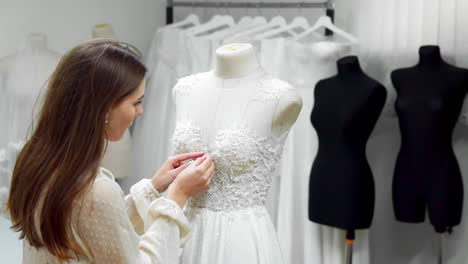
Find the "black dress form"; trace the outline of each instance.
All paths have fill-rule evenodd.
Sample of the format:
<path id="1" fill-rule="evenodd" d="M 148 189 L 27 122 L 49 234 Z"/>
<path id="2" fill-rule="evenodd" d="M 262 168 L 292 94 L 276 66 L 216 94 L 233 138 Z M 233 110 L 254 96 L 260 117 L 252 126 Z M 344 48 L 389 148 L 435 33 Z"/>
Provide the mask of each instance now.
<path id="1" fill-rule="evenodd" d="M 309 219 L 314 222 L 347 230 L 370 228 L 373 216 L 375 194 L 373 176 L 366 157 L 366 144 L 382 110 L 386 99 L 386 90 L 384 86 L 365 74 L 360 67 L 357 56 L 348 56 L 337 61 L 338 72 L 336 76 L 319 81 L 315 90 L 315 104 L 311 116 L 311 121 L 318 134 L 319 142 L 318 153 L 312 167 L 310 176 L 309 195 Z"/>
<path id="2" fill-rule="evenodd" d="M 395 215 L 397 220 L 407 222 L 424 222 L 427 205 L 430 220 L 436 231 L 440 233 L 450 231 L 452 227 L 460 223 L 463 199 L 463 187 L 460 169 L 452 148 L 452 133 L 460 113 L 468 86 L 468 70 L 450 65 L 443 60 L 438 46 L 424 46 L 419 49 L 420 60 L 416 66 L 392 71 L 391 78 L 398 95 L 397 101 L 395 105 L 399 119 L 402 142 L 395 169 L 393 183 L 393 198 Z"/>

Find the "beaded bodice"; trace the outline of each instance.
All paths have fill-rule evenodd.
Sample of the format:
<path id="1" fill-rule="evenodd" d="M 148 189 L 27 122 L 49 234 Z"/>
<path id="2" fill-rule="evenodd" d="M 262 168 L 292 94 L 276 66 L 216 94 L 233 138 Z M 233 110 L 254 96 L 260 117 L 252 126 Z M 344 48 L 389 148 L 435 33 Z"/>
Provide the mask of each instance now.
<path id="1" fill-rule="evenodd" d="M 191 152 L 207 152 L 213 159 L 216 166 L 216 171 L 208 191 L 190 200 L 189 206 L 197 208 L 205 208 L 216 211 L 229 211 L 264 205 L 269 187 L 282 153 L 282 149 L 287 133 L 278 137 L 271 134 L 263 135 L 239 120 L 233 120 L 230 126 L 213 131 L 213 137 L 208 143 L 203 140 L 203 131 L 197 124 L 196 120 L 181 119 L 177 121 L 172 140 L 176 154 Z M 269 76 L 265 76 L 256 81 L 256 90 L 250 100 L 258 101 L 272 106 L 272 113 L 277 102 L 284 93 L 293 89 L 289 84 Z M 187 96 L 201 84 L 204 73 L 182 78 L 174 88 L 174 96 Z M 255 115 L 255 111 L 248 111 L 246 115 Z"/>

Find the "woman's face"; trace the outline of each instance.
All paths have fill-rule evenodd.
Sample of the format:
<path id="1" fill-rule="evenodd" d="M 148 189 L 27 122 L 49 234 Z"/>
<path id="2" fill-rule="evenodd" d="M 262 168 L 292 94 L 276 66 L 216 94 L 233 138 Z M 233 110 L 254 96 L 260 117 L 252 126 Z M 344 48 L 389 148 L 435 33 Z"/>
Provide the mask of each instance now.
<path id="1" fill-rule="evenodd" d="M 144 95 L 146 83 L 146 78 L 144 78 L 137 89 L 133 93 L 129 95 L 125 98 L 118 104 L 113 107 L 109 110 L 107 118 L 108 122 L 106 125 L 106 130 L 108 137 L 108 141 L 116 141 L 120 140 L 123 136 L 126 130 L 132 125 L 135 118 L 143 114 L 143 109 L 141 103 Z"/>

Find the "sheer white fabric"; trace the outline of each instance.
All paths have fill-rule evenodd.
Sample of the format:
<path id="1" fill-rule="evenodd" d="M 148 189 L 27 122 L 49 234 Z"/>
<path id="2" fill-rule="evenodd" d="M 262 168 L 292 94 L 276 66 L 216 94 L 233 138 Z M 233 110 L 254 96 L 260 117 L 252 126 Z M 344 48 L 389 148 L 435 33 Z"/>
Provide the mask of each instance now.
<path id="1" fill-rule="evenodd" d="M 14 142 L 20 140 L 25 140 L 41 107 L 46 84 L 50 76 L 54 70 L 60 57 L 57 53 L 48 50 L 44 47 L 39 48 L 35 45 L 38 41 L 35 37 L 29 36 L 20 46 L 16 54 L 0 59 L 0 73 L 3 77 L 3 88 L 1 91 L 4 105 L 0 114 L 0 124 L 3 136 L 0 139 L 0 147 L 3 147 L 10 142 Z M 41 44 L 45 45 L 46 41 L 45 36 L 39 36 Z"/>
<path id="2" fill-rule="evenodd" d="M 150 51 L 145 63 L 148 68 L 148 78 L 143 107 L 145 113 L 135 121 L 133 133 L 132 160 L 133 175 L 123 181 L 124 189 L 128 188 L 134 182 L 149 175 L 153 175 L 173 152 L 170 139 L 175 127 L 175 111 L 174 104 L 171 98 L 172 89 L 180 77 L 194 73 L 208 71 L 213 67 L 215 50 L 220 44 L 219 38 L 197 37 L 189 37 L 187 34 L 192 27 L 177 28 L 163 27 L 157 31 L 151 44 Z"/>
<path id="3" fill-rule="evenodd" d="M 188 201 L 187 214 L 193 228 L 193 232 L 184 249 L 182 260 L 183 264 L 214 263 L 245 263 L 258 264 L 283 263 L 281 252 L 272 223 L 264 206 L 271 180 L 281 157 L 282 147 L 287 134 L 277 137 L 271 134 L 271 124 L 275 107 L 280 97 L 293 89 L 289 84 L 266 75 L 261 70 L 246 77 L 230 79 L 219 79 L 211 72 L 196 74 L 180 79 L 173 91 L 177 109 L 176 113 L 177 117 L 176 127 L 172 139 L 176 153 L 203 151 L 212 156 L 216 164 L 216 171 L 208 191 Z M 219 104 L 212 105 L 210 101 L 200 100 L 210 91 L 217 94 Z M 192 109 L 193 102 L 200 102 L 200 108 Z M 238 111 L 227 111 L 233 105 Z M 224 113 L 216 118 L 215 112 Z M 227 98 L 233 99 L 227 102 Z"/>
<path id="4" fill-rule="evenodd" d="M 297 90 L 303 99 L 303 107 L 296 123 L 290 131 L 290 136 L 286 144 L 281 165 L 281 182 L 279 196 L 279 205 L 277 215 L 277 225 L 278 235 L 287 263 L 311 263 L 334 264 L 345 263 L 345 232 L 338 229 L 313 223 L 308 220 L 308 191 L 310 170 L 316 155 L 318 147 L 318 138 L 310 122 L 310 116 L 314 103 L 314 87 L 319 80 L 336 74 L 336 60 L 351 53 L 351 48 L 349 44 L 336 42 L 331 40 L 308 43 L 299 43 L 292 40 L 286 40 L 283 47 L 284 53 L 281 64 L 280 77 L 291 83 Z M 358 231 L 355 247 L 354 259 L 355 263 L 369 263 L 368 240 L 368 231 Z"/>
<path id="5" fill-rule="evenodd" d="M 143 179 L 132 187 L 129 194 L 124 198 L 123 192 L 115 181 L 113 175 L 107 170 L 102 167 L 90 191 L 84 195 L 84 199 L 79 199 L 74 202 L 75 206 L 72 214 L 73 236 L 86 255 L 76 257 L 68 263 L 167 263 L 174 264 L 179 263 L 180 249 L 189 234 L 189 224 L 181 208 L 171 200 L 161 197 L 153 187 L 148 179 Z M 24 240 L 23 263 L 61 263 L 58 259 L 44 248 L 37 249 L 30 246 L 28 242 Z"/>
<path id="6" fill-rule="evenodd" d="M 24 145 L 24 141 L 19 141 L 15 143 L 11 142 L 4 148 L 0 149 L 0 215 L 5 216 L 3 217 L 9 218 L 9 213 L 3 214 L 2 213 L 6 207 L 6 203 L 8 198 L 9 191 L 11 179 L 16 159 L 19 153 Z"/>
<path id="7" fill-rule="evenodd" d="M 146 60 L 146 64 L 148 68 L 147 85 L 143 102 L 144 114 L 135 120 L 133 132 L 132 159 L 132 170 L 133 174 L 126 179 L 122 181 L 124 189 L 128 189 L 133 183 L 149 175 L 153 175 L 166 160 L 171 153 L 170 138 L 174 128 L 175 118 L 175 112 L 173 103 L 171 99 L 171 91 L 178 78 L 191 73 L 191 61 L 190 57 L 192 53 L 185 53 L 184 31 L 176 28 L 169 28 L 165 27 L 158 30 L 152 42 L 150 54 Z"/>

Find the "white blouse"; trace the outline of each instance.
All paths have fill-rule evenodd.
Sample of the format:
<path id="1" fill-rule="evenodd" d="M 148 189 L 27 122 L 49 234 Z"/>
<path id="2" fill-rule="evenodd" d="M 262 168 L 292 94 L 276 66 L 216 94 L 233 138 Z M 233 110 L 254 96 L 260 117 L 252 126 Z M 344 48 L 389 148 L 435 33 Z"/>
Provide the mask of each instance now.
<path id="1" fill-rule="evenodd" d="M 84 251 L 84 256 L 76 256 L 70 263 L 154 263 L 174 264 L 179 262 L 180 251 L 189 234 L 189 223 L 180 207 L 173 201 L 160 196 L 148 179 L 144 179 L 131 187 L 130 194 L 125 197 L 121 188 L 115 181 L 112 173 L 102 167 L 91 189 L 82 199 L 75 201 L 72 216 L 72 226 L 73 236 Z M 23 263 L 60 263 L 60 261 L 45 248 L 34 249 L 25 239 L 23 253 Z"/>

